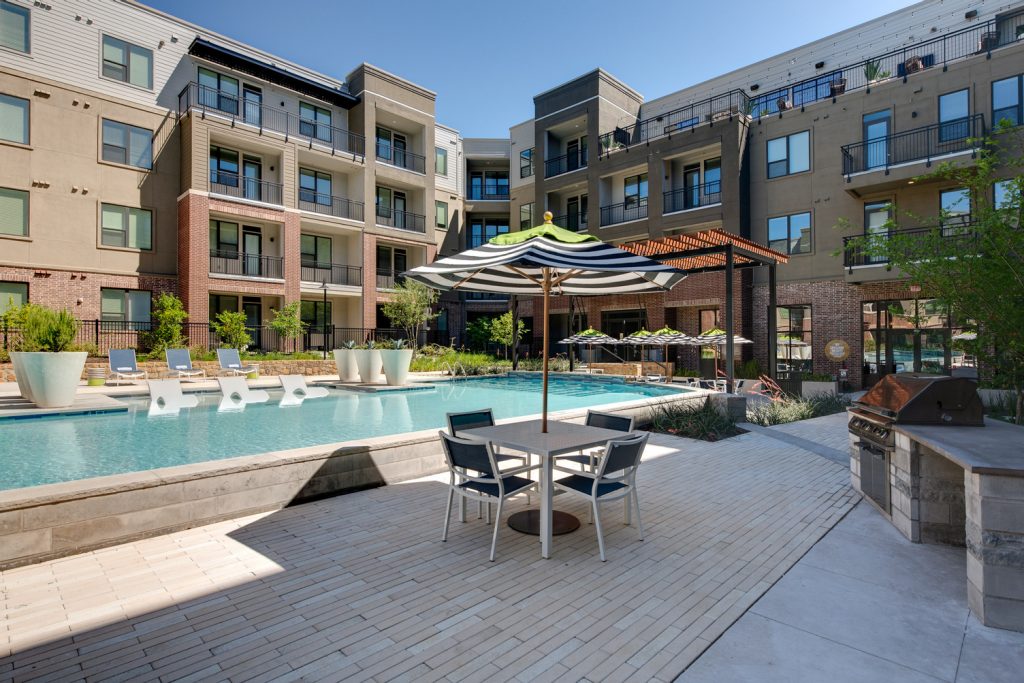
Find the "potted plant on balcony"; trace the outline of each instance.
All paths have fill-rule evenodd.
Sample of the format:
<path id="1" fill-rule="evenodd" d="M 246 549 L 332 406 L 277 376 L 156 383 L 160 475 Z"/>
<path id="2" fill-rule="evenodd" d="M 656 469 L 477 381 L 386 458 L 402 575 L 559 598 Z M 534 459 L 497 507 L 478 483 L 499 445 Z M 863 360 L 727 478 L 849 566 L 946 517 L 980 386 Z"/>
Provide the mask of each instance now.
<path id="1" fill-rule="evenodd" d="M 378 382 L 380 378 L 382 361 L 379 348 L 378 350 L 374 341 L 369 340 L 365 345 L 353 351 L 358 374 L 361 382 L 368 384 L 374 384 Z"/>
<path id="2" fill-rule="evenodd" d="M 866 79 L 869 84 L 884 80 L 890 77 L 890 72 L 883 70 L 880 62 L 876 60 L 869 60 L 865 63 L 864 70 L 864 74 Z"/>
<path id="3" fill-rule="evenodd" d="M 403 339 L 393 339 L 388 347 L 379 351 L 383 366 L 383 370 L 388 386 L 401 386 L 406 383 L 414 351 L 410 348 L 406 348 L 407 340 Z"/>
<path id="4" fill-rule="evenodd" d="M 68 310 L 57 311 L 34 304 L 26 304 L 19 313 L 22 336 L 16 345 L 17 350 L 10 353 L 19 390 L 24 397 L 39 407 L 46 408 L 64 408 L 72 405 L 88 354 L 83 351 L 72 351 L 78 327 L 78 323 Z"/>
<path id="5" fill-rule="evenodd" d="M 356 361 L 356 355 L 357 345 L 353 339 L 343 343 L 340 348 L 333 351 L 336 366 L 340 381 L 345 382 L 356 382 L 360 379 Z"/>

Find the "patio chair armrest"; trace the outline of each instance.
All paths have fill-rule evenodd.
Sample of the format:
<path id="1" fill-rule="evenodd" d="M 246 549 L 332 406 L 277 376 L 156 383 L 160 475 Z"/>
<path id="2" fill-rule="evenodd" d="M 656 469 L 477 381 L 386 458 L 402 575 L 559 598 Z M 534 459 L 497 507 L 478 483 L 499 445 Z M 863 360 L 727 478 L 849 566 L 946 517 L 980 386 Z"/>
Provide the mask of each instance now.
<path id="1" fill-rule="evenodd" d="M 554 471 L 575 475 L 579 475 L 584 476 L 588 478 L 595 479 L 596 475 L 585 471 L 581 471 L 576 469 L 571 469 L 554 465 L 553 468 Z"/>
<path id="2" fill-rule="evenodd" d="M 528 465 L 512 468 L 499 470 L 502 477 L 513 475 L 515 475 L 533 470 L 540 469 L 540 464 Z"/>

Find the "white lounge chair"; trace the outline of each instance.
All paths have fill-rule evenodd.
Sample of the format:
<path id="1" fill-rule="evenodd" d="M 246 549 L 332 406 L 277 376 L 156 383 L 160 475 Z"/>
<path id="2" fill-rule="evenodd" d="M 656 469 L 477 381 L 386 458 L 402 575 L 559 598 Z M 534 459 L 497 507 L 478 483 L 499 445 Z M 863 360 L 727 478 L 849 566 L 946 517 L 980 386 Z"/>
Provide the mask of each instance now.
<path id="1" fill-rule="evenodd" d="M 251 389 L 244 377 L 217 377 L 221 389 L 222 397 L 218 410 L 222 411 L 243 410 L 248 404 L 265 402 L 269 399 L 269 395 L 265 390 Z"/>
<path id="2" fill-rule="evenodd" d="M 168 376 L 188 381 L 194 381 L 206 377 L 205 370 L 201 369 L 193 368 L 189 350 L 184 348 L 170 349 L 165 350 L 165 356 L 168 368 Z"/>
<path id="3" fill-rule="evenodd" d="M 239 350 L 230 348 L 219 348 L 217 354 L 221 373 L 229 375 L 239 375 L 244 376 L 258 371 L 258 365 L 254 364 L 243 366 L 240 357 Z"/>
<path id="4" fill-rule="evenodd" d="M 119 384 L 124 381 L 132 381 L 148 379 L 148 372 L 138 369 L 136 354 L 134 349 L 110 349 L 108 353 L 108 364 L 110 371 L 108 381 L 115 384 Z"/>
<path id="5" fill-rule="evenodd" d="M 280 405 L 284 406 L 293 405 L 299 405 L 306 399 L 322 398 L 329 395 L 329 390 L 324 387 L 309 387 L 302 375 L 280 375 L 279 377 L 284 393 L 280 401 Z"/>
<path id="6" fill-rule="evenodd" d="M 179 381 L 175 379 L 165 379 L 161 380 L 148 380 L 150 396 L 149 416 L 164 415 L 177 415 L 181 408 L 192 408 L 197 406 L 200 400 L 194 395 L 184 395 Z"/>

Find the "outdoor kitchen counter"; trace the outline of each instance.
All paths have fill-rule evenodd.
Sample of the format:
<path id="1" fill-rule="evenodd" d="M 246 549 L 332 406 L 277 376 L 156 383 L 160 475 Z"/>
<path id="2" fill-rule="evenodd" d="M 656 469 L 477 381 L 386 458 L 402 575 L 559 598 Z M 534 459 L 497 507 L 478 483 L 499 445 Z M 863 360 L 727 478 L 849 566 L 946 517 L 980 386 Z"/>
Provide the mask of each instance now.
<path id="1" fill-rule="evenodd" d="M 1024 427 L 986 418 L 984 427 L 971 426 L 893 425 L 898 441 L 901 434 L 954 462 L 969 473 L 1015 477 L 1024 477 Z"/>

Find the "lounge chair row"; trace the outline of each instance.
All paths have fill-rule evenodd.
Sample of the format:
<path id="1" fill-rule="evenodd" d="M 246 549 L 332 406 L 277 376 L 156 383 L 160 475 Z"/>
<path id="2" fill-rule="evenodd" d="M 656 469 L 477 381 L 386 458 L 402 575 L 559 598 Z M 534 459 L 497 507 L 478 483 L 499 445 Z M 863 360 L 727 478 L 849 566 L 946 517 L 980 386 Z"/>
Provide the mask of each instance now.
<path id="1" fill-rule="evenodd" d="M 111 349 L 108 354 L 110 374 L 108 379 L 111 383 L 118 384 L 122 382 L 144 380 L 148 379 L 148 372 L 139 369 L 135 349 Z M 206 378 L 205 370 L 193 367 L 189 350 L 186 348 L 166 349 L 165 354 L 167 367 L 166 376 L 191 381 Z M 231 376 L 244 376 L 258 371 L 258 365 L 242 365 L 238 349 L 216 349 L 221 374 Z"/>
<path id="2" fill-rule="evenodd" d="M 177 414 L 182 408 L 192 408 L 198 406 L 199 400 L 195 394 L 184 394 L 179 380 L 175 379 L 148 380 L 151 401 L 150 402 L 149 415 Z M 220 385 L 221 395 L 219 411 L 243 410 L 248 404 L 268 402 L 269 394 L 266 390 L 250 388 L 244 377 L 220 377 L 216 379 Z M 281 375 L 279 378 L 283 391 L 279 406 L 300 405 L 305 399 L 322 398 L 328 396 L 329 390 L 323 387 L 309 387 L 302 375 Z"/>

